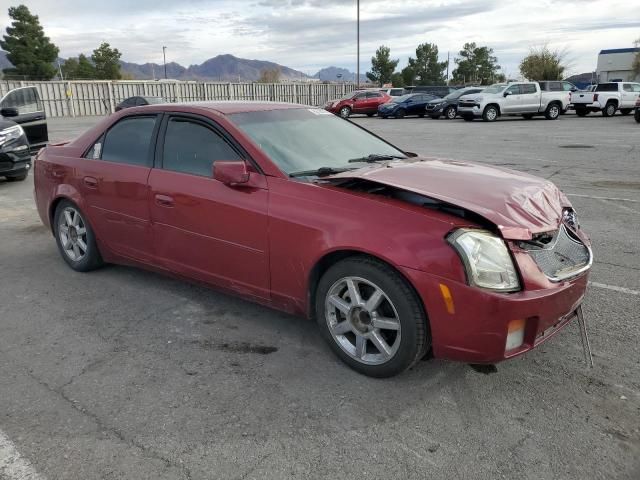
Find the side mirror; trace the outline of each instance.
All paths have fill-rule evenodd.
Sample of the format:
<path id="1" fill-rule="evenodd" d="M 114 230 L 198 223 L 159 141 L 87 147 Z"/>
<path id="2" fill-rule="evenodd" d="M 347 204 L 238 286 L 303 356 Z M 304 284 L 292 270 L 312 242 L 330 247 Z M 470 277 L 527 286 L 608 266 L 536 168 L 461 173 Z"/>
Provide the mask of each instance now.
<path id="1" fill-rule="evenodd" d="M 240 186 L 247 183 L 249 180 L 250 174 L 247 165 L 244 161 L 216 161 L 213 166 L 214 172 L 214 178 L 224 184 L 230 186 Z"/>
<path id="2" fill-rule="evenodd" d="M 505 97 L 506 97 L 512 94 L 513 93 L 509 91 L 505 91 L 503 95 Z"/>
<path id="3" fill-rule="evenodd" d="M 19 113 L 18 109 L 11 107 L 6 107 L 1 109 L 0 110 L 0 115 L 4 117 L 15 117 L 19 115 Z"/>

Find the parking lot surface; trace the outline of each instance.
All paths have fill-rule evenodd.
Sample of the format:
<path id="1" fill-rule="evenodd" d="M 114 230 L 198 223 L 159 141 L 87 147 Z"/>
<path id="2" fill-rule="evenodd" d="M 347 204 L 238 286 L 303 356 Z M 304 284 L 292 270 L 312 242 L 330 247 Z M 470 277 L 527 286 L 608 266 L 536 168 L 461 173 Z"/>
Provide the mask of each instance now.
<path id="1" fill-rule="evenodd" d="M 539 175 L 558 183 L 576 207 L 583 228 L 592 236 L 596 258 L 584 310 L 590 329 L 595 368 L 585 368 L 577 324 L 573 324 L 539 348 L 519 358 L 497 365 L 497 372 L 440 360 L 424 361 L 401 376 L 386 380 L 369 379 L 348 369 L 329 351 L 312 322 L 270 310 L 205 288 L 136 269 L 112 266 L 87 274 L 72 272 L 61 259 L 51 234 L 41 225 L 32 199 L 33 177 L 22 183 L 0 183 L 0 478 L 97 479 L 101 478 L 174 479 L 368 478 L 383 479 L 639 479 L 640 471 L 640 126 L 630 117 L 601 118 L 599 114 L 581 119 L 569 114 L 557 121 L 506 119 L 493 123 L 417 119 L 387 120 L 366 117 L 352 119 L 405 149 L 428 155 L 485 162 Z M 75 135 L 99 119 L 52 119 L 49 126 L 52 142 Z"/>

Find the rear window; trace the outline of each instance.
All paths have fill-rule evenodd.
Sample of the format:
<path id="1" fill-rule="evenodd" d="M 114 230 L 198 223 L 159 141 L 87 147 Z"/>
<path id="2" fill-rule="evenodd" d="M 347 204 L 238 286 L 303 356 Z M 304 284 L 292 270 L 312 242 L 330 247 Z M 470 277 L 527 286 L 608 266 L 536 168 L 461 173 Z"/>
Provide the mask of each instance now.
<path id="1" fill-rule="evenodd" d="M 533 94 L 537 92 L 535 85 L 531 84 L 525 84 L 521 85 L 521 93 L 524 94 Z"/>
<path id="2" fill-rule="evenodd" d="M 99 156 L 96 151 L 101 151 L 101 160 L 132 165 L 147 166 L 151 165 L 150 152 L 150 147 L 156 120 L 156 116 L 145 116 L 143 117 L 127 117 L 121 120 L 112 127 L 106 134 L 103 142 L 100 148 L 95 145 L 86 157 L 95 158 Z"/>
<path id="3" fill-rule="evenodd" d="M 616 83 L 601 83 L 603 84 L 598 84 L 595 89 L 595 91 L 600 92 L 617 92 L 618 90 L 618 84 Z"/>

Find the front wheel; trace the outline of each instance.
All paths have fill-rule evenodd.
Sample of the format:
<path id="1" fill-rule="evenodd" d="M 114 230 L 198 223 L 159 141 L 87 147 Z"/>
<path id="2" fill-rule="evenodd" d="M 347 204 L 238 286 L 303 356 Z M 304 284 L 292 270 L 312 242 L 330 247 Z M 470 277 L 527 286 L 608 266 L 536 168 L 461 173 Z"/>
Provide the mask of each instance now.
<path id="1" fill-rule="evenodd" d="M 621 115 L 625 116 L 629 115 L 632 111 L 633 110 L 629 108 L 625 108 L 620 110 Z"/>
<path id="2" fill-rule="evenodd" d="M 640 123 L 640 108 L 635 110 L 634 117 L 636 122 Z"/>
<path id="3" fill-rule="evenodd" d="M 342 107 L 339 112 L 340 116 L 340 117 L 345 118 L 345 119 L 350 117 L 351 113 L 351 108 L 346 106 L 344 107 Z"/>
<path id="4" fill-rule="evenodd" d="M 102 266 L 103 261 L 97 246 L 94 232 L 81 211 L 76 205 L 68 201 L 64 200 L 57 207 L 54 216 L 54 225 L 56 241 L 60 252 L 63 258 L 70 267 L 75 270 L 81 272 L 86 272 Z"/>
<path id="5" fill-rule="evenodd" d="M 390 267 L 374 259 L 363 257 L 352 257 L 331 266 L 320 280 L 315 298 L 315 314 L 322 334 L 332 349 L 344 363 L 360 373 L 374 377 L 388 377 L 399 374 L 412 366 L 427 352 L 430 342 L 427 319 L 419 299 L 403 277 Z"/>
<path id="6" fill-rule="evenodd" d="M 561 109 L 559 105 L 555 103 L 549 105 L 548 106 L 545 112 L 545 118 L 548 120 L 555 120 L 559 118 L 561 111 Z"/>
<path id="7" fill-rule="evenodd" d="M 453 106 L 448 106 L 444 112 L 444 117 L 447 119 L 452 120 L 456 118 L 457 113 L 457 109 Z"/>
<path id="8" fill-rule="evenodd" d="M 7 181 L 12 182 L 24 181 L 28 176 L 28 173 L 24 173 L 24 174 L 8 176 L 6 177 Z"/>
<path id="9" fill-rule="evenodd" d="M 608 102 L 602 112 L 603 117 L 610 117 L 615 115 L 616 109 L 617 109 L 615 104 L 611 102 Z"/>
<path id="10" fill-rule="evenodd" d="M 406 113 L 406 111 L 402 108 L 399 108 L 395 114 L 395 118 L 400 119 L 405 117 Z"/>
<path id="11" fill-rule="evenodd" d="M 496 120 L 498 116 L 498 108 L 492 105 L 488 105 L 484 110 L 482 117 L 483 121 L 488 122 L 492 122 Z"/>

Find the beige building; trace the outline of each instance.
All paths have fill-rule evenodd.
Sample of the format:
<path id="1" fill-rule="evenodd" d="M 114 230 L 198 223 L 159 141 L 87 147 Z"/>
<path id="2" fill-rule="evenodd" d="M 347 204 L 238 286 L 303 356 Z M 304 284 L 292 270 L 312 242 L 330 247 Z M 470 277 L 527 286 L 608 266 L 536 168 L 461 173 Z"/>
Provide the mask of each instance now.
<path id="1" fill-rule="evenodd" d="M 623 48 L 621 49 L 610 49 L 600 51 L 597 64 L 597 74 L 598 82 L 619 81 L 640 81 L 640 75 L 635 75 L 632 70 L 633 58 L 640 52 L 640 48 Z"/>

